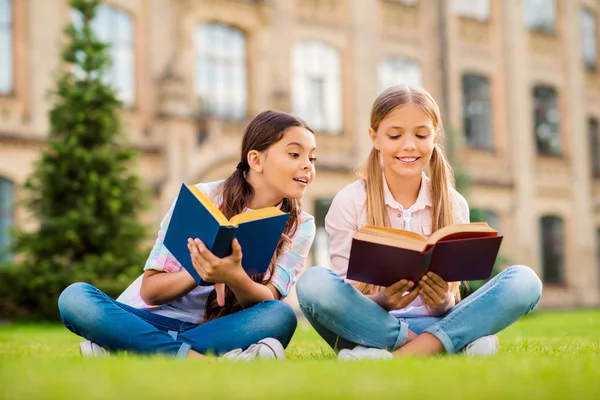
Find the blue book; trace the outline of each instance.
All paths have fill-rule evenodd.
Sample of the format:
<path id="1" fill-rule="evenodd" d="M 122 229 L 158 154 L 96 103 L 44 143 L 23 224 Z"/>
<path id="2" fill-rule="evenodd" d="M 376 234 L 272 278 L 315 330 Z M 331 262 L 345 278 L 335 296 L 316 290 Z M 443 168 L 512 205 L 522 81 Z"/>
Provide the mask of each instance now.
<path id="1" fill-rule="evenodd" d="M 203 281 L 193 266 L 187 243 L 188 238 L 200 239 L 214 255 L 220 258 L 226 257 L 232 253 L 232 238 L 238 238 L 242 251 L 242 266 L 248 275 L 265 273 L 268 268 L 289 217 L 289 213 L 285 213 L 275 207 L 270 207 L 241 213 L 228 220 L 214 203 L 195 186 L 182 184 L 163 243 L 177 260 L 190 274 L 200 286 L 209 286 L 214 283 Z"/>

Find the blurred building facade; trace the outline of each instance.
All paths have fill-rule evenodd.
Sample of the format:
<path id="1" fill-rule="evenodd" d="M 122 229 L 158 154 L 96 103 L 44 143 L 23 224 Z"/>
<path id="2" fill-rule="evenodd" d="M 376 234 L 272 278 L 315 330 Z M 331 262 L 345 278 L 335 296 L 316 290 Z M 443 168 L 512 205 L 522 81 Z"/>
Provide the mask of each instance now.
<path id="1" fill-rule="evenodd" d="M 459 164 L 471 177 L 470 190 L 465 194 L 471 205 L 485 210 L 489 222 L 506 236 L 501 251 L 511 264 L 527 264 L 546 282 L 542 306 L 587 306 L 600 304 L 600 76 L 598 55 L 600 0 L 107 0 L 97 15 L 94 28 L 102 39 L 112 44 L 114 64 L 108 79 L 118 90 L 127 107 L 122 116 L 129 141 L 143 152 L 136 167 L 154 191 L 153 208 L 144 218 L 156 227 L 181 185 L 227 177 L 239 160 L 239 143 L 246 123 L 257 113 L 269 108 L 291 112 L 305 119 L 317 132 L 318 155 L 317 176 L 304 201 L 305 209 L 317 217 L 318 232 L 309 264 L 327 265 L 328 258 L 323 219 L 329 203 L 338 190 L 354 180 L 353 170 L 366 156 L 371 147 L 367 133 L 371 103 L 382 89 L 404 82 L 425 87 L 437 99 L 443 111 L 446 131 L 452 133 L 455 165 Z M 0 0 L 0 250 L 8 245 L 8 228 L 30 225 L 18 189 L 30 173 L 47 137 L 49 104 L 44 94 L 53 86 L 54 72 L 58 69 L 63 27 L 73 18 L 67 0 Z"/>

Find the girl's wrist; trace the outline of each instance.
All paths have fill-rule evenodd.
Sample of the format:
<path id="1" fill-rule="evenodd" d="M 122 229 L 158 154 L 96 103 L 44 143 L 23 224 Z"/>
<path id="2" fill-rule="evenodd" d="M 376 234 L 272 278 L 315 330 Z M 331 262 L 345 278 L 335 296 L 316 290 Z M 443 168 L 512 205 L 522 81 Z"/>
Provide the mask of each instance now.
<path id="1" fill-rule="evenodd" d="M 244 270 L 240 264 L 239 267 L 233 269 L 225 278 L 222 282 L 231 288 L 238 287 L 245 285 L 247 280 L 251 280 Z"/>

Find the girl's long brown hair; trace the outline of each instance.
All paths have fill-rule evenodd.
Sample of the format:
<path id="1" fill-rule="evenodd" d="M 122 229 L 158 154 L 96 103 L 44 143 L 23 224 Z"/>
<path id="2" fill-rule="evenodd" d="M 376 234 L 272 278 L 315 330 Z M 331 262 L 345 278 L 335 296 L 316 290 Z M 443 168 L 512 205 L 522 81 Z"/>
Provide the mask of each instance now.
<path id="1" fill-rule="evenodd" d="M 247 163 L 248 153 L 253 150 L 261 152 L 266 150 L 272 145 L 282 139 L 287 128 L 294 127 L 302 127 L 314 133 L 312 129 L 302 120 L 290 114 L 276 111 L 264 111 L 257 115 L 248 125 L 243 136 L 240 160 Z M 228 219 L 244 211 L 254 196 L 254 188 L 245 180 L 245 172 L 243 168 L 237 168 L 226 180 L 224 184 L 223 201 L 220 208 L 223 213 Z M 280 209 L 290 215 L 269 267 L 269 276 L 268 280 L 263 280 L 263 274 L 251 275 L 253 281 L 264 284 L 269 283 L 276 267 L 276 261 L 296 231 L 301 211 L 301 201 L 297 199 L 290 199 L 284 198 Z M 204 322 L 209 321 L 233 313 L 242 309 L 233 292 L 225 285 L 225 304 L 222 308 L 217 304 L 216 291 L 211 292 L 208 299 Z"/>
<path id="2" fill-rule="evenodd" d="M 443 131 L 441 117 L 439 108 L 432 96 L 423 89 L 403 85 L 389 88 L 380 94 L 374 103 L 371 111 L 370 122 L 372 130 L 377 131 L 382 120 L 394 110 L 406 104 L 413 104 L 419 106 L 427 116 L 431 118 L 434 127 L 441 135 Z M 429 173 L 431 181 L 433 232 L 443 227 L 453 224 L 453 203 L 450 198 L 450 192 L 454 187 L 454 180 L 452 170 L 441 147 L 436 143 L 429 164 Z M 365 183 L 367 196 L 367 224 L 371 225 L 389 227 L 391 223 L 388 219 L 384 198 L 384 190 L 382 164 L 379 150 L 373 147 L 363 167 L 361 175 Z M 364 294 L 370 294 L 377 293 L 382 287 L 358 282 L 355 286 Z M 450 286 L 451 292 L 458 303 L 460 299 L 459 282 L 451 282 Z"/>

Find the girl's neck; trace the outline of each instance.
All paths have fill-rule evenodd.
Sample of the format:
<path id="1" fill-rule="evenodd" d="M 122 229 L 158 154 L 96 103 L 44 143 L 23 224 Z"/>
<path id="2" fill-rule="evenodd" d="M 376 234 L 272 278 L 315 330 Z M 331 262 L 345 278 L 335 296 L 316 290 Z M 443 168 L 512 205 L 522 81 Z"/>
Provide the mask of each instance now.
<path id="1" fill-rule="evenodd" d="M 249 204 L 248 203 L 248 208 L 255 210 L 268 207 L 275 206 L 279 204 L 283 201 L 283 197 L 274 193 L 272 189 L 266 185 L 264 181 L 250 172 L 248 172 L 247 177 L 247 182 L 253 187 L 254 191 L 254 195 Z"/>
<path id="2" fill-rule="evenodd" d="M 421 185 L 422 178 L 421 174 L 409 177 L 396 175 L 392 172 L 387 172 L 384 168 L 384 177 L 386 181 L 393 198 L 399 203 L 401 204 L 404 209 L 410 208 L 416 201 L 418 197 Z"/>

